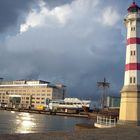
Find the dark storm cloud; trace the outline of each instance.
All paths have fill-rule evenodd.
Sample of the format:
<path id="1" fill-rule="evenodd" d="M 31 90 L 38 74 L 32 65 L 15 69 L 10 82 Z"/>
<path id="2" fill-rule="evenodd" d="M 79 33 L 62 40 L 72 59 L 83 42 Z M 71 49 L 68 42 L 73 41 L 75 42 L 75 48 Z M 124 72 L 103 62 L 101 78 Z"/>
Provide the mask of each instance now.
<path id="1" fill-rule="evenodd" d="M 37 4 L 38 4 L 39 1 L 43 1 L 41 0 L 0 0 L 0 33 L 4 33 L 6 31 L 10 32 L 7 34 L 13 34 L 14 32 L 18 32 L 20 27 L 19 27 L 21 23 L 23 23 L 25 19 L 24 20 L 24 16 L 31 10 L 31 7 L 35 7 L 38 8 Z M 45 3 L 46 1 L 47 6 L 51 8 L 68 3 L 69 3 L 73 0 L 44 0 Z"/>
<path id="2" fill-rule="evenodd" d="M 7 37 L 5 42 L 0 44 L 1 51 L 0 52 L 0 72 L 2 77 L 9 79 L 21 79 L 26 78 L 41 79 L 53 82 L 60 82 L 66 84 L 68 89 L 68 95 L 73 96 L 84 97 L 92 99 L 97 99 L 98 92 L 97 83 L 98 81 L 102 81 L 105 76 L 110 84 L 111 82 L 110 93 L 118 94 L 123 84 L 124 73 L 125 45 L 124 41 L 125 39 L 125 35 L 122 31 L 126 29 L 123 24 L 123 18 L 126 13 L 127 5 L 125 5 L 126 2 L 112 0 L 108 0 L 104 2 L 99 0 L 73 0 L 75 1 L 67 0 L 46 0 L 46 6 L 34 6 L 34 8 L 38 8 L 39 10 L 31 9 L 29 13 L 22 23 L 26 28 L 25 32 L 20 32 L 22 33 Z M 27 12 L 31 4 L 26 1 L 26 6 L 22 7 L 21 10 Z M 14 11 L 14 5 L 11 10 Z M 15 11 L 19 11 L 17 7 Z"/>
<path id="3" fill-rule="evenodd" d="M 20 54 L 21 57 L 15 61 L 19 67 L 16 73 L 13 70 L 17 68 L 10 69 L 13 76 L 14 77 L 18 76 L 25 77 L 32 73 L 36 72 L 39 78 L 43 79 L 43 78 L 53 82 L 60 82 L 66 84 L 68 87 L 68 92 L 69 96 L 81 96 L 94 99 L 97 95 L 97 81 L 103 80 L 105 76 L 109 81 L 115 90 L 115 92 L 119 88 L 115 83 L 122 80 L 121 78 L 113 78 L 114 73 L 118 74 L 118 70 L 119 66 L 122 61 L 120 56 L 118 60 L 118 54 L 122 55 L 121 49 L 122 41 L 121 30 L 108 26 L 104 26 L 103 22 L 99 24 L 92 20 L 90 17 L 92 11 L 87 11 L 87 14 L 90 14 L 77 19 L 72 17 L 71 22 L 74 24 L 69 24 L 65 26 L 59 27 L 57 22 L 51 27 L 36 27 L 36 29 L 30 29 L 26 32 L 21 35 L 12 38 L 9 41 L 8 50 L 15 55 Z M 77 16 L 82 13 L 77 11 L 78 15 L 73 16 Z M 23 73 L 20 71 L 23 70 Z M 122 71 L 121 74 L 118 75 L 122 75 Z"/>
<path id="4" fill-rule="evenodd" d="M 7 28 L 14 26 L 16 27 L 17 25 L 17 21 L 19 17 L 24 12 L 28 12 L 30 9 L 30 7 L 34 0 L 0 0 L 0 32 L 5 32 L 3 31 L 7 30 Z"/>

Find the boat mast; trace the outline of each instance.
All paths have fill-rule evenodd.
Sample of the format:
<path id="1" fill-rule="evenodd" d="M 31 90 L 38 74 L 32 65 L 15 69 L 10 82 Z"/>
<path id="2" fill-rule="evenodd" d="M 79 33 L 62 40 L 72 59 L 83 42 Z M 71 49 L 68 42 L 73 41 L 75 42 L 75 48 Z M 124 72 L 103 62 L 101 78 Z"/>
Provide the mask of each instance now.
<path id="1" fill-rule="evenodd" d="M 106 79 L 105 77 L 103 82 L 97 82 L 97 86 L 102 90 L 101 97 L 100 102 L 101 100 L 101 107 L 103 110 L 106 106 L 107 96 L 107 92 L 110 85 L 111 84 L 107 82 Z"/>

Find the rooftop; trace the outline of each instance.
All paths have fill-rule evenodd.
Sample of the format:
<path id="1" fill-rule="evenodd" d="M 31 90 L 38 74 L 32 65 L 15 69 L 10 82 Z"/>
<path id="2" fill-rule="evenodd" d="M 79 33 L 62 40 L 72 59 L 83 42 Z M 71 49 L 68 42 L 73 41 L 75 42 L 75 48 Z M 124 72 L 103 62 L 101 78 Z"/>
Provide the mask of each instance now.
<path id="1" fill-rule="evenodd" d="M 140 8 L 135 2 L 134 0 L 133 2 L 127 10 L 129 11 L 127 12 L 139 12 L 140 10 Z"/>

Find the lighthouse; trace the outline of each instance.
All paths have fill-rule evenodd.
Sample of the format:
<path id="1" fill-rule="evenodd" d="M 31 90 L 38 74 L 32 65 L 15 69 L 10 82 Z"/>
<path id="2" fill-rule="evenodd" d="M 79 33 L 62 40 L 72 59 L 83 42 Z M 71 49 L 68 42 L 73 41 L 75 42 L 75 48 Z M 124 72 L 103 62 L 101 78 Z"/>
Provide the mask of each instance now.
<path id="1" fill-rule="evenodd" d="M 128 10 L 128 13 L 124 19 L 124 22 L 127 29 L 127 38 L 126 53 L 125 72 L 124 81 L 124 85 L 121 91 L 121 102 L 120 107 L 119 122 L 117 123 L 124 125 L 132 125 L 139 126 L 140 124 L 140 8 L 134 1 L 127 10 Z"/>

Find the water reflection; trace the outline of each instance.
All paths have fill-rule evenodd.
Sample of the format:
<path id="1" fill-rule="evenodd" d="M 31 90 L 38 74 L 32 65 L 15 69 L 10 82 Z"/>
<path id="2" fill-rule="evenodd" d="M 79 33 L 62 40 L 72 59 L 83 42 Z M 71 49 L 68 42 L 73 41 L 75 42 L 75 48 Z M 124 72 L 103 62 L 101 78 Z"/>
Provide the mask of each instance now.
<path id="1" fill-rule="evenodd" d="M 47 131 L 55 131 L 60 130 L 58 131 L 67 130 L 73 130 L 75 125 L 75 124 L 80 123 L 92 123 L 91 120 L 82 118 L 77 118 L 67 117 L 48 115 L 34 114 L 17 112 L 11 111 L 13 112 L 8 111 L 4 111 L 0 110 L 0 134 L 3 133 L 43 133 Z"/>
<path id="2" fill-rule="evenodd" d="M 14 111 L 9 111 L 14 114 L 16 112 Z"/>
<path id="3" fill-rule="evenodd" d="M 33 121 L 35 120 L 31 114 L 27 113 L 21 113 L 17 116 L 16 117 L 16 122 L 17 128 L 16 132 L 19 133 L 28 133 L 33 130 L 31 129 L 34 127 L 36 127 L 36 123 Z"/>

